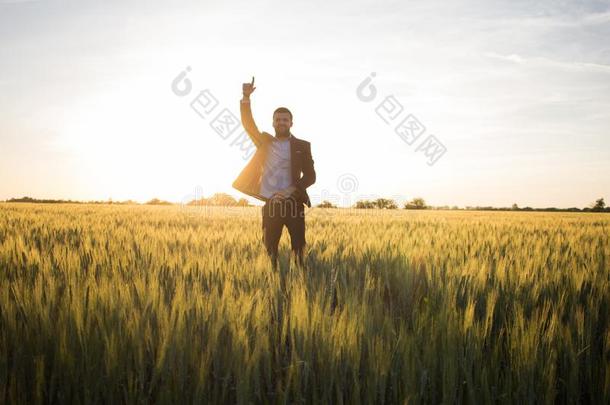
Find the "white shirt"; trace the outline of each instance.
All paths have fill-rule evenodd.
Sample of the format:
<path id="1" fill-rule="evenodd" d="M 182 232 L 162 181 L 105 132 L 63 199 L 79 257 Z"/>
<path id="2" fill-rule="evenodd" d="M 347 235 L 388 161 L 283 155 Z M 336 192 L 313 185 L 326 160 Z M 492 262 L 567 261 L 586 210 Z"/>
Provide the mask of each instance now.
<path id="1" fill-rule="evenodd" d="M 291 170 L 290 139 L 291 135 L 285 139 L 274 138 L 269 148 L 266 160 L 264 165 L 260 193 L 263 197 L 270 198 L 276 192 L 280 191 L 292 185 Z"/>

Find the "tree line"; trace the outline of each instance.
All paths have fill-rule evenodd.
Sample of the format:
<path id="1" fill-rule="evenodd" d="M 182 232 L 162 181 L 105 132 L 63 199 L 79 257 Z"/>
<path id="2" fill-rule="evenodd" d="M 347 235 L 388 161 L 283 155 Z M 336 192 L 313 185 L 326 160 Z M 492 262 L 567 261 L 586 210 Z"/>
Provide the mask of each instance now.
<path id="1" fill-rule="evenodd" d="M 251 206 L 245 198 L 236 199 L 230 195 L 225 193 L 217 193 L 208 198 L 203 197 L 196 199 L 192 199 L 183 203 L 176 203 L 164 200 L 158 198 L 154 198 L 142 204 L 144 205 L 179 205 L 183 204 L 191 206 Z M 8 199 L 4 202 L 19 203 L 61 203 L 84 204 L 106 204 L 129 205 L 142 205 L 138 202 L 133 200 L 116 201 L 111 199 L 105 200 L 96 200 L 82 201 L 74 200 L 52 199 L 38 199 L 26 196 L 26 197 Z"/>
<path id="2" fill-rule="evenodd" d="M 606 206 L 604 198 L 598 199 L 588 207 L 580 208 L 575 207 L 567 208 L 548 207 L 544 208 L 520 207 L 515 203 L 510 207 L 474 206 L 468 206 L 461 208 L 457 206 L 428 206 L 423 198 L 417 197 L 403 204 L 402 208 L 412 210 L 465 210 L 488 211 L 533 211 L 556 212 L 610 212 L 610 207 Z M 398 205 L 394 200 L 385 198 L 380 198 L 373 200 L 359 200 L 351 207 L 358 209 L 398 209 Z M 320 208 L 339 208 L 329 201 L 324 201 L 316 206 Z"/>
<path id="3" fill-rule="evenodd" d="M 520 207 L 515 203 L 510 207 L 472 206 L 459 207 L 455 206 L 429 206 L 422 197 L 417 197 L 403 204 L 401 208 L 411 210 L 466 210 L 489 211 L 533 211 L 556 212 L 610 212 L 610 207 L 606 206 L 604 198 L 599 198 L 587 207 L 581 208 L 574 207 L 566 208 L 548 207 L 544 208 Z M 143 205 L 175 205 L 202 206 L 227 206 L 244 207 L 253 206 L 244 198 L 236 199 L 231 195 L 224 193 L 216 193 L 208 198 L 203 197 L 190 200 L 184 203 L 176 203 L 156 198 L 147 201 Z M 84 204 L 113 204 L 124 205 L 135 204 L 140 205 L 140 203 L 132 200 L 116 201 L 110 200 L 95 200 L 85 201 L 54 199 L 39 199 L 27 197 L 13 198 L 4 201 L 14 203 L 61 203 Z M 379 198 L 372 200 L 359 200 L 350 208 L 361 209 L 399 209 L 398 205 L 394 200 L 386 198 Z M 315 206 L 319 208 L 340 208 L 326 200 Z"/>

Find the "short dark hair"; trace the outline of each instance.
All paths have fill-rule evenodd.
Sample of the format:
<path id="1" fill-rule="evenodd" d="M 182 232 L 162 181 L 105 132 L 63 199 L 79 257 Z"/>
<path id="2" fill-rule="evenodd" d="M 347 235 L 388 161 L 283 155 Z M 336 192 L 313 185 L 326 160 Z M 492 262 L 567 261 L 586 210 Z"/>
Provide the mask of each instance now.
<path id="1" fill-rule="evenodd" d="M 284 107 L 280 107 L 276 109 L 273 114 L 274 115 L 277 113 L 288 113 L 290 116 L 291 121 L 293 118 L 292 114 L 288 108 Z"/>

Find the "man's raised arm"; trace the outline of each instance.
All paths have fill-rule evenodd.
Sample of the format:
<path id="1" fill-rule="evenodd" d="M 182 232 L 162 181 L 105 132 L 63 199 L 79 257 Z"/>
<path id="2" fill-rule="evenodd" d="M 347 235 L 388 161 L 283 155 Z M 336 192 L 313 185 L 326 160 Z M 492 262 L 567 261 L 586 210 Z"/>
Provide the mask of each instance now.
<path id="1" fill-rule="evenodd" d="M 255 124 L 252 114 L 250 102 L 250 96 L 255 89 L 254 84 L 254 76 L 251 83 L 243 83 L 242 88 L 243 97 L 240 102 L 241 123 L 257 148 L 263 143 L 263 136 Z"/>

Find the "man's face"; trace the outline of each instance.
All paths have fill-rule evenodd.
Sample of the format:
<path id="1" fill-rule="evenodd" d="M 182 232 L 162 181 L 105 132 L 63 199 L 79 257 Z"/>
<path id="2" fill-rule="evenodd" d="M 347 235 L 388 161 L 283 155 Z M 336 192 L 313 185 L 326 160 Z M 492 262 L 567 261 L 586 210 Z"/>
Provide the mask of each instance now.
<path id="1" fill-rule="evenodd" d="M 275 130 L 277 136 L 288 136 L 290 132 L 289 132 L 292 125 L 292 120 L 289 113 L 285 112 L 279 112 L 274 114 L 273 119 L 273 126 Z"/>

